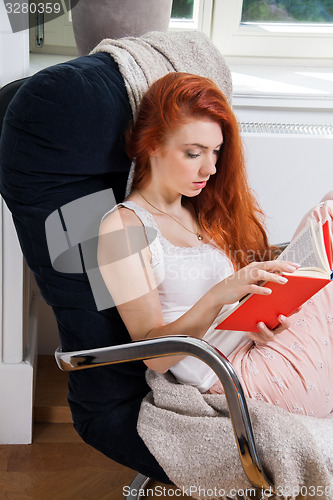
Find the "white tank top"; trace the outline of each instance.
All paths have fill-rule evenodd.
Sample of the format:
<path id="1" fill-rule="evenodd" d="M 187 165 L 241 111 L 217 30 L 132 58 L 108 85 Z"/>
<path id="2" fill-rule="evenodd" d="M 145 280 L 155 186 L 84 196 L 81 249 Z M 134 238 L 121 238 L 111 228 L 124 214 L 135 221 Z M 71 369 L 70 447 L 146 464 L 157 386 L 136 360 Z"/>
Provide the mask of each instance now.
<path id="1" fill-rule="evenodd" d="M 208 243 L 198 247 L 177 247 L 167 240 L 161 233 L 152 214 L 132 201 L 121 202 L 117 207 L 125 207 L 135 212 L 144 227 L 152 257 L 151 263 L 161 303 L 163 318 L 166 324 L 176 320 L 186 312 L 213 286 L 233 273 L 234 269 L 231 261 L 224 252 L 212 244 Z M 189 383 L 196 386 L 203 392 L 211 387 L 217 380 L 215 373 L 202 362 L 196 358 L 188 356 L 170 370 L 180 382 Z M 224 354 L 228 356 L 237 348 L 244 344 L 248 339 L 244 332 L 214 330 L 218 323 L 219 315 L 206 333 L 204 339 L 211 344 L 217 347 Z M 233 305 L 227 305 L 221 309 L 220 314 L 224 312 Z"/>

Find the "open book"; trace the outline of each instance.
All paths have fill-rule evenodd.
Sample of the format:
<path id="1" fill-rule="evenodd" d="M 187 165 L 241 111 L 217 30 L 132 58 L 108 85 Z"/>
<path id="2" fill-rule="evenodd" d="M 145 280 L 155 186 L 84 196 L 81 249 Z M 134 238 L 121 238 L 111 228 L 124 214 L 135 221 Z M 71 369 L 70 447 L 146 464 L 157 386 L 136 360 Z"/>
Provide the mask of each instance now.
<path id="1" fill-rule="evenodd" d="M 290 316 L 299 307 L 333 279 L 332 246 L 333 238 L 330 232 L 330 225 L 328 220 L 323 225 L 319 222 L 311 221 L 293 240 L 279 256 L 277 260 L 284 260 L 298 263 L 302 266 L 293 273 L 283 273 L 288 279 L 288 283 L 281 285 L 276 283 L 266 282 L 261 285 L 272 289 L 271 295 L 264 295 L 250 294 L 241 299 L 239 303 L 225 313 L 222 320 L 216 328 L 223 330 L 234 330 L 254 332 L 258 332 L 256 324 L 262 320 L 271 330 L 279 325 L 278 315 Z"/>

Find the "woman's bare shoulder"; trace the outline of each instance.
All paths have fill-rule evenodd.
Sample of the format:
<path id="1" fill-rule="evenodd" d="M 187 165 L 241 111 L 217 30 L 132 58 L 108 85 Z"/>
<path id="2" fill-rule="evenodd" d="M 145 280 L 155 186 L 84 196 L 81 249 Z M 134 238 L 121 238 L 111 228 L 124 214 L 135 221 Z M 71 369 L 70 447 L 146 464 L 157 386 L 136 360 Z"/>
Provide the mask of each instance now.
<path id="1" fill-rule="evenodd" d="M 103 219 L 100 225 L 100 234 L 102 234 L 121 229 L 125 227 L 134 226 L 143 226 L 139 218 L 134 211 L 124 206 L 120 206 L 106 214 Z"/>

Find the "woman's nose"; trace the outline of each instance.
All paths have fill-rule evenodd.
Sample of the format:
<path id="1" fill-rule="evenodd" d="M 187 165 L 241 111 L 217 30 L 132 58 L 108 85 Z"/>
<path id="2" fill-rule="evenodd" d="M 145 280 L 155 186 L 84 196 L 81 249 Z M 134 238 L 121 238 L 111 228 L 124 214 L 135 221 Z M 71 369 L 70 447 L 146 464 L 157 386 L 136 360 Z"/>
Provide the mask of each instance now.
<path id="1" fill-rule="evenodd" d="M 216 172 L 216 157 L 215 155 L 212 157 L 206 158 L 201 168 L 201 173 L 204 175 L 214 175 Z"/>

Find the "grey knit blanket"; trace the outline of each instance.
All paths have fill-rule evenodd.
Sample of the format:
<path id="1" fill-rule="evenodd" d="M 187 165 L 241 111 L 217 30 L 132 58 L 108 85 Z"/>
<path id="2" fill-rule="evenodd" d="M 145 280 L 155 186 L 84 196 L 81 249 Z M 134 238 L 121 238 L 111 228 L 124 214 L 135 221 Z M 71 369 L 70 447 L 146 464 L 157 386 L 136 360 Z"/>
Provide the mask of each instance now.
<path id="1" fill-rule="evenodd" d="M 235 491 L 252 488 L 242 469 L 233 432 L 225 397 L 220 395 L 201 394 L 195 387 L 178 384 L 170 373 L 163 375 L 147 370 L 147 381 L 152 390 L 143 400 L 138 422 L 138 433 L 173 483 L 194 498 L 200 499 L 235 498 Z M 266 403 L 249 399 L 248 404 L 259 457 L 266 472 L 273 480 L 278 499 L 295 499 L 299 493 L 301 498 L 332 500 L 333 496 L 333 414 L 325 419 L 321 419 L 292 414 L 282 409 Z"/>
<path id="2" fill-rule="evenodd" d="M 230 71 L 222 56 L 206 35 L 199 32 L 150 32 L 140 37 L 127 37 L 119 39 L 105 39 L 90 53 L 104 52 L 109 53 L 118 65 L 120 72 L 123 76 L 133 114 L 135 116 L 143 94 L 154 81 L 170 72 L 187 72 L 212 79 L 219 87 L 231 105 L 232 93 L 232 83 Z"/>

